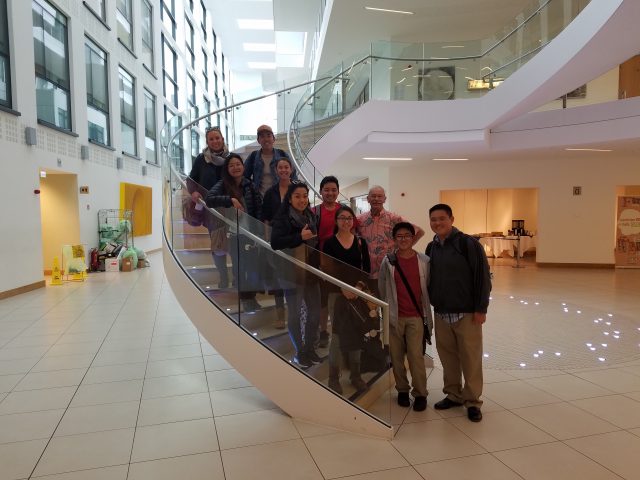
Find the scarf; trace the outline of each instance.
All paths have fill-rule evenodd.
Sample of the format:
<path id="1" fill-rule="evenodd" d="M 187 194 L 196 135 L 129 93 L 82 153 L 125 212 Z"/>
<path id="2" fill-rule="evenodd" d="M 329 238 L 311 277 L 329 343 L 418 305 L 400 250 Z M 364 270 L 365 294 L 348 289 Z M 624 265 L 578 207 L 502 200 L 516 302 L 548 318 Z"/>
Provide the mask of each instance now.
<path id="1" fill-rule="evenodd" d="M 308 207 L 304 210 L 302 214 L 297 211 L 292 207 L 289 208 L 289 218 L 292 224 L 301 231 L 307 224 L 309 228 L 316 236 L 303 242 L 313 248 L 317 248 L 318 243 L 317 234 L 316 218 Z"/>
<path id="2" fill-rule="evenodd" d="M 224 164 L 225 158 L 229 153 L 226 144 L 224 148 L 221 152 L 215 152 L 211 151 L 208 147 L 203 150 L 203 156 L 206 163 L 212 164 L 216 166 L 221 166 Z"/>

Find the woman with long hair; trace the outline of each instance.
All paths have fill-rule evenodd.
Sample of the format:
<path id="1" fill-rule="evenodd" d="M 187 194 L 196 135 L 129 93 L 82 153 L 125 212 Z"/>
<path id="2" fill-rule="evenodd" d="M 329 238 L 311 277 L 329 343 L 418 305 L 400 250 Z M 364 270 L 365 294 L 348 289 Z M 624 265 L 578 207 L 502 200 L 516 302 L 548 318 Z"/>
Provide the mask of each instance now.
<path id="1" fill-rule="evenodd" d="M 305 369 L 322 361 L 315 351 L 315 342 L 317 338 L 320 309 L 320 294 L 319 279 L 314 275 L 299 267 L 295 267 L 291 262 L 286 262 L 278 273 L 288 306 L 288 324 L 289 334 L 295 350 L 294 363 L 301 368 Z M 282 204 L 272 223 L 271 245 L 274 250 L 289 249 L 290 255 L 314 267 L 319 267 L 319 253 L 316 249 L 317 245 L 317 228 L 316 219 L 309 207 L 308 186 L 302 183 L 291 183 L 283 199 Z M 303 338 L 301 326 L 300 312 L 303 301 L 306 305 L 307 316 Z"/>
<path id="2" fill-rule="evenodd" d="M 206 147 L 195 159 L 190 173 L 187 179 L 187 187 L 193 201 L 197 204 L 198 200 L 206 196 L 206 192 L 210 190 L 222 177 L 223 164 L 228 153 L 224 138 L 218 126 L 206 129 Z M 218 287 L 223 289 L 229 287 L 229 279 L 227 265 L 227 251 L 212 249 L 212 257 L 217 270 L 218 270 L 219 280 Z M 205 224 L 209 230 L 210 235 L 212 235 L 212 231 L 218 222 L 212 221 L 206 221 Z M 206 220 L 214 220 L 209 217 Z"/>
<path id="3" fill-rule="evenodd" d="M 223 165 L 222 172 L 222 179 L 207 193 L 206 200 L 207 206 L 214 207 L 234 208 L 257 219 L 261 218 L 262 204 L 262 198 L 248 179 L 244 177 L 244 168 L 242 159 L 238 154 L 229 153 Z M 258 287 L 255 272 L 252 268 L 255 264 L 255 248 L 244 248 L 252 243 L 241 235 L 237 234 L 231 236 L 229 244 L 236 284 L 240 292 L 241 303 L 244 311 L 255 311 L 261 307 L 255 299 L 256 291 Z M 243 257 L 241 262 L 239 259 L 239 253 L 241 249 Z"/>

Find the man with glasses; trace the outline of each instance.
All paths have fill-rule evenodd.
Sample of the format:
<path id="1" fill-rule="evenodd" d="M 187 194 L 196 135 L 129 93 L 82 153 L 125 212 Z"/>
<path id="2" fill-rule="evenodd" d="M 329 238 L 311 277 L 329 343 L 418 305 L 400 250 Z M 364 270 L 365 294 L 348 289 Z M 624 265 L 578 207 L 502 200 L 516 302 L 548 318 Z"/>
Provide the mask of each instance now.
<path id="1" fill-rule="evenodd" d="M 436 410 L 443 410 L 464 405 L 467 409 L 468 419 L 474 422 L 481 421 L 483 379 L 482 362 L 483 357 L 482 326 L 486 320 L 491 288 L 490 272 L 484 249 L 477 240 L 453 227 L 454 218 L 451 207 L 445 204 L 436 204 L 429 211 L 430 226 L 435 235 L 433 240 L 427 247 L 426 253 L 431 259 L 431 278 L 429 284 L 429 294 L 435 313 L 436 346 L 443 368 L 445 398 L 434 405 Z M 461 382 L 464 375 L 464 388 Z"/>
<path id="2" fill-rule="evenodd" d="M 394 226 L 400 222 L 407 222 L 401 215 L 384 210 L 384 204 L 386 200 L 385 190 L 380 186 L 371 187 L 367 196 L 367 200 L 370 205 L 370 211 L 358 216 L 356 228 L 360 236 L 366 240 L 368 244 L 371 263 L 371 278 L 375 280 L 378 276 L 381 264 L 385 256 L 393 251 L 395 244 L 392 233 Z M 419 241 L 425 234 L 424 230 L 416 225 L 413 225 L 415 232 L 412 245 Z M 372 288 L 377 288 L 374 281 Z"/>
<path id="3" fill-rule="evenodd" d="M 429 338 L 432 327 L 432 318 L 427 287 L 429 276 L 429 258 L 413 249 L 416 233 L 414 226 L 407 222 L 399 222 L 391 229 L 396 248 L 396 252 L 385 256 L 380 267 L 378 282 L 381 298 L 389 303 L 390 344 L 390 353 L 396 386 L 398 393 L 397 404 L 404 407 L 410 406 L 410 392 L 414 398 L 413 410 L 418 411 L 425 411 L 427 403 L 427 382 L 423 341 Z M 405 366 L 405 356 L 411 373 L 411 386 L 409 383 Z M 425 327 L 428 333 L 425 338 Z"/>
<path id="4" fill-rule="evenodd" d="M 254 186 L 260 193 L 263 196 L 269 188 L 278 182 L 278 177 L 276 169 L 278 161 L 282 158 L 286 158 L 291 161 L 289 155 L 283 150 L 274 147 L 275 137 L 271 128 L 267 125 L 260 125 L 257 130 L 257 140 L 261 147 L 260 149 L 252 152 L 246 159 L 244 163 L 244 176 L 253 182 Z M 292 181 L 296 179 L 296 173 L 294 169 L 291 176 Z"/>

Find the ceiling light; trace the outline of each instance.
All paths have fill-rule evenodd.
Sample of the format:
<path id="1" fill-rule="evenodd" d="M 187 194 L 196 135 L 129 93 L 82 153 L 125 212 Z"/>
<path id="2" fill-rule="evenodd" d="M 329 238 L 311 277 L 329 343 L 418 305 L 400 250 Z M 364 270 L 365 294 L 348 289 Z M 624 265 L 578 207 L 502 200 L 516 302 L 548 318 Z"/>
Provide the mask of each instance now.
<path id="1" fill-rule="evenodd" d="M 406 79 L 406 77 L 403 77 L 403 78 L 395 83 L 399 84 L 405 81 Z"/>
<path id="2" fill-rule="evenodd" d="M 440 47 L 442 48 L 463 48 L 466 46 L 462 45 L 447 45 L 445 46 Z"/>
<path id="3" fill-rule="evenodd" d="M 252 69 L 265 70 L 275 70 L 276 68 L 276 62 L 247 62 L 248 68 Z"/>
<path id="4" fill-rule="evenodd" d="M 586 148 L 565 148 L 566 151 L 579 151 L 598 152 L 612 152 L 612 150 L 610 149 L 604 149 Z"/>
<path id="5" fill-rule="evenodd" d="M 273 20 L 265 19 L 237 19 L 238 28 L 244 30 L 273 30 L 274 28 Z"/>
<path id="6" fill-rule="evenodd" d="M 414 13 L 415 12 L 387 9 L 372 7 L 364 6 L 365 10 L 380 12 L 387 13 L 392 13 L 408 15 L 413 15 Z"/>
<path id="7" fill-rule="evenodd" d="M 374 161 L 409 161 L 413 160 L 413 158 L 407 157 L 363 157 L 363 160 Z"/>
<path id="8" fill-rule="evenodd" d="M 243 47 L 244 51 L 249 52 L 276 52 L 276 43 L 250 43 L 244 42 Z"/>
<path id="9" fill-rule="evenodd" d="M 401 70 L 403 71 L 407 71 L 412 69 L 413 67 L 414 66 L 410 65 L 409 66 Z"/>
<path id="10" fill-rule="evenodd" d="M 40 173 L 40 178 L 46 178 L 47 176 L 47 172 L 43 170 L 41 170 Z"/>
<path id="11" fill-rule="evenodd" d="M 431 160 L 436 161 L 467 161 L 470 159 L 466 158 L 434 158 Z"/>

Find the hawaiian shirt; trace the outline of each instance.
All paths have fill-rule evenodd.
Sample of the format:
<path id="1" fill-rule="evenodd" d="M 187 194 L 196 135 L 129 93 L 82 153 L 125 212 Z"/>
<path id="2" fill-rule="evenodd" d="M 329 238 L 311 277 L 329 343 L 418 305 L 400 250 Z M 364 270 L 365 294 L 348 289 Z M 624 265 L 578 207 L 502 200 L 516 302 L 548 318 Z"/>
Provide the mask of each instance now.
<path id="1" fill-rule="evenodd" d="M 369 211 L 357 217 L 358 231 L 359 235 L 366 241 L 368 245 L 371 264 L 371 278 L 377 279 L 378 277 L 381 264 L 387 254 L 393 252 L 395 247 L 395 243 L 392 234 L 393 228 L 397 223 L 407 221 L 401 216 L 383 209 L 379 215 L 374 217 Z"/>

